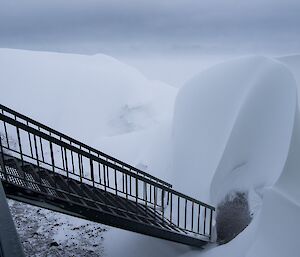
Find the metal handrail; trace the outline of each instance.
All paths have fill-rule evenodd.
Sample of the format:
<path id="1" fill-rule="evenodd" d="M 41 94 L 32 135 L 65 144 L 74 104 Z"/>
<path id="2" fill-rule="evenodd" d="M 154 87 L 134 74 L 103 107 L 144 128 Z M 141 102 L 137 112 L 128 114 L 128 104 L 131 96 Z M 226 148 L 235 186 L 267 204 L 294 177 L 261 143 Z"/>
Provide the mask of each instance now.
<path id="1" fill-rule="evenodd" d="M 108 161 L 103 154 L 95 155 L 90 152 L 86 151 L 82 148 L 90 149 L 83 144 L 43 125 L 37 122 L 0 105 L 0 109 L 10 113 L 12 117 L 7 116 L 4 112 L 0 113 L 0 120 L 3 124 L 3 129 L 4 138 L 1 137 L 1 152 L 5 150 L 23 160 L 34 162 L 40 169 L 47 168 L 58 174 L 62 174 L 68 178 L 74 179 L 92 186 L 142 204 L 147 208 L 152 208 L 160 217 L 171 225 L 179 228 L 186 233 L 203 236 L 211 239 L 213 214 L 216 208 L 191 197 L 183 194 L 169 187 L 169 184 L 144 172 L 140 172 L 135 173 L 119 165 L 121 161 L 116 162 L 111 162 L 112 156 Z M 15 134 L 16 149 L 9 145 L 9 141 L 10 135 L 7 128 L 7 125 L 11 126 Z M 46 157 L 46 143 L 50 152 Z M 25 133 L 27 138 L 27 147 L 24 141 Z M 77 156 L 79 162 L 74 162 L 74 156 Z M 54 148 L 59 149 L 59 156 L 54 150 Z M 62 136 L 70 142 L 66 142 L 61 139 Z M 37 128 L 30 126 L 29 123 L 34 124 Z M 93 149 L 93 153 L 101 152 Z M 59 138 L 53 136 L 54 132 Z M 81 147 L 76 147 L 74 142 Z M 129 164 L 125 167 L 132 167 Z M 22 119 L 25 123 L 18 120 Z"/>
<path id="2" fill-rule="evenodd" d="M 25 121 L 28 126 L 32 124 L 38 127 L 47 131 L 53 135 L 53 134 L 57 136 L 59 138 L 64 139 L 75 145 L 77 145 L 82 149 L 86 149 L 91 152 L 93 152 L 97 155 L 99 155 L 113 162 L 118 164 L 124 168 L 125 167 L 129 169 L 130 171 L 134 171 L 137 173 L 150 178 L 168 187 L 172 187 L 172 185 L 160 179 L 141 170 L 129 164 L 122 161 L 102 152 L 83 143 L 58 131 L 49 127 L 30 118 L 5 106 L 1 104 L 0 103 L 0 108 L 2 111 L 2 115 L 4 111 L 8 113 L 9 113 L 15 117 L 16 117 Z"/>

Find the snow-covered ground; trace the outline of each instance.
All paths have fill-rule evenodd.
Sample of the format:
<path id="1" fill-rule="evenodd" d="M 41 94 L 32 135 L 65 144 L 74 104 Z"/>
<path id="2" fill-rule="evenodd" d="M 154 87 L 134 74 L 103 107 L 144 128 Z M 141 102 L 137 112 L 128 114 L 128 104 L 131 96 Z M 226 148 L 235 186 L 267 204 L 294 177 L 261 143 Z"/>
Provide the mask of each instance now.
<path id="1" fill-rule="evenodd" d="M 15 201 L 9 199 L 9 204 L 23 247 L 26 256 L 42 257 L 47 256 L 89 256 L 96 257 L 105 255 L 105 253 L 103 245 L 104 235 L 108 228 L 104 225 L 91 222 L 36 207 Z"/>
<path id="2" fill-rule="evenodd" d="M 203 251 L 185 246 L 116 229 L 103 226 L 76 219 L 66 219 L 65 216 L 14 202 L 9 203 L 29 257 L 29 245 L 41 244 L 41 249 L 47 249 L 52 242 L 56 242 L 47 255 L 42 252 L 38 256 L 69 256 L 60 249 L 68 246 L 70 256 L 152 256 L 217 257 L 222 256 L 235 257 L 298 256 L 297 243 L 300 226 L 297 222 L 300 210 L 300 174 L 297 169 L 300 155 L 300 131 L 297 93 L 300 83 L 300 56 L 290 56 L 277 59 L 257 56 L 230 60 L 200 72 L 179 89 L 158 81 L 151 81 L 137 70 L 110 57 L 102 55 L 90 56 L 36 52 L 6 49 L 0 49 L 0 65 L 1 69 L 0 84 L 1 90 L 0 99 L 2 103 L 115 156 L 174 184 L 175 188 L 199 199 L 219 206 L 226 205 L 240 193 L 244 195 L 251 223 L 229 243 L 220 246 L 211 245 Z M 43 240 L 28 226 L 50 236 Z M 228 220 L 233 223 L 242 217 L 232 216 Z M 35 218 L 26 223 L 26 212 Z M 217 230 L 223 229 L 217 219 Z M 77 239 L 85 237 L 80 244 Z M 70 242 L 77 244 L 74 248 Z"/>

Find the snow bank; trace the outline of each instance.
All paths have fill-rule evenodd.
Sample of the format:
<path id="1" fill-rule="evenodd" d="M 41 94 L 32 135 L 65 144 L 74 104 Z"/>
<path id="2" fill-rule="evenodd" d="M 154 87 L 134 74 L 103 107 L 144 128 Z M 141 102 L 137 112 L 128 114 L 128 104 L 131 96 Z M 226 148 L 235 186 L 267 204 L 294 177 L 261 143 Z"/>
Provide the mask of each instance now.
<path id="1" fill-rule="evenodd" d="M 158 81 L 151 81 L 144 77 L 139 71 L 108 56 L 102 55 L 89 56 L 5 49 L 0 49 L 0 86 L 1 90 L 0 99 L 1 103 L 61 131 L 114 156 L 130 163 L 163 179 L 169 180 L 169 176 L 166 171 L 169 165 L 170 127 L 170 122 L 173 112 L 173 106 L 177 90 L 170 86 Z M 120 240 L 134 245 L 137 236 L 141 242 L 145 238 L 129 232 L 112 229 L 106 237 Z M 65 232 L 64 227 L 59 226 L 54 235 L 59 235 Z M 121 244 L 119 250 L 124 251 Z M 163 240 L 155 239 L 160 242 Z M 163 241 L 162 245 L 167 244 Z M 172 249 L 171 245 L 168 249 Z"/>
<path id="2" fill-rule="evenodd" d="M 179 92 L 176 102 L 173 126 L 173 148 L 174 177 L 177 185 L 188 193 L 205 200 L 209 199 L 208 191 L 210 191 L 211 202 L 216 205 L 232 192 L 247 192 L 250 206 L 255 213 L 253 222 L 235 239 L 226 245 L 210 250 L 204 253 L 189 253 L 183 256 L 196 256 L 215 257 L 220 255 L 233 257 L 274 256 L 296 256 L 297 251 L 295 247 L 300 226 L 296 225 L 300 204 L 300 175 L 299 171 L 300 137 L 299 117 L 297 109 L 297 87 L 295 79 L 287 66 L 277 61 L 262 57 L 249 57 L 230 61 L 215 66 L 201 73 L 185 85 Z M 300 74 L 296 70 L 297 66 L 293 63 L 294 73 Z M 238 217 L 231 217 L 233 222 Z"/>
<path id="3" fill-rule="evenodd" d="M 280 174 L 287 154 L 294 116 L 295 102 L 295 83 L 291 74 L 283 65 L 275 61 L 262 57 L 248 57 L 234 60 L 219 64 L 201 73 L 185 85 L 179 92 L 176 103 L 173 126 L 174 172 L 175 184 L 184 191 L 203 200 L 209 200 L 209 194 L 211 190 L 212 202 L 215 204 L 230 191 L 234 189 L 244 189 L 255 188 L 273 184 Z"/>
<path id="4" fill-rule="evenodd" d="M 297 221 L 300 214 L 300 174 L 298 170 L 300 157 L 300 127 L 296 93 L 297 88 L 295 80 L 289 69 L 291 69 L 298 83 L 300 74 L 294 62 L 284 65 L 278 61 L 262 57 L 248 57 L 222 63 L 202 72 L 180 89 L 176 102 L 172 127 L 169 123 L 172 117 L 173 103 L 176 93 L 174 89 L 162 83 L 148 80 L 136 70 L 110 57 L 102 55 L 91 56 L 45 53 L 4 49 L 0 49 L 0 63 L 1 71 L 0 82 L 1 92 L 0 99 L 2 103 L 18 110 L 99 148 L 168 180 L 171 171 L 175 188 L 202 200 L 217 204 L 227 195 L 234 191 L 242 191 L 248 193 L 251 210 L 255 210 L 253 220 L 247 228 L 228 244 L 202 251 L 185 246 L 112 228 L 105 237 L 105 250 L 110 257 L 119 256 L 152 256 L 217 257 L 221 256 L 236 257 L 277 257 L 281 256 L 298 257 L 298 235 L 300 228 Z"/>
<path id="5" fill-rule="evenodd" d="M 98 146 L 97 139 L 105 137 L 138 131 L 157 125 L 162 120 L 169 118 L 172 109 L 176 90 L 170 86 L 157 81 L 150 81 L 134 68 L 122 63 L 111 57 L 100 54 L 93 56 L 29 51 L 6 49 L 0 49 L 0 63 L 1 71 L 0 82 L 1 92 L 0 99 L 1 103 L 17 110 L 50 125 L 90 144 Z"/>
<path id="6" fill-rule="evenodd" d="M 300 152 L 291 142 L 300 142 L 297 138 L 299 128 L 295 127 L 295 119 L 297 107 L 296 88 L 295 79 L 285 65 L 277 61 L 263 57 L 248 57 L 234 60 L 217 65 L 201 73 L 182 87 L 177 96 L 173 122 L 172 144 L 173 148 L 173 164 L 171 169 L 175 187 L 202 200 L 209 200 L 216 205 L 227 195 L 233 191 L 247 192 L 248 199 L 251 209 L 254 213 L 253 219 L 249 226 L 233 240 L 227 244 L 203 251 L 194 250 L 190 248 L 169 243 L 126 232 L 119 233 L 115 230 L 108 234 L 113 238 L 119 238 L 122 243 L 121 249 L 126 248 L 127 256 L 156 256 L 213 257 L 226 256 L 234 257 L 281 256 L 296 256 L 297 252 L 294 248 L 298 227 L 292 228 L 299 211 L 298 205 L 294 199 L 300 192 L 297 186 L 300 182 L 296 168 L 299 167 L 297 156 Z M 119 256 L 122 251 L 118 248 L 107 245 L 109 256 Z M 294 180 L 294 186 L 290 187 L 290 180 Z M 294 240 L 286 236 L 292 233 Z M 146 248 L 151 240 L 151 249 Z M 275 243 L 277 247 L 271 247 Z"/>
<path id="7" fill-rule="evenodd" d="M 254 58 L 258 61 L 257 66 L 248 67 L 244 64 L 244 68 L 248 70 L 252 77 L 248 77 L 249 82 L 244 85 L 239 85 L 246 88 L 246 93 L 242 99 L 241 105 L 237 109 L 238 112 L 235 118 L 234 124 L 230 132 L 224 152 L 211 184 L 211 196 L 216 204 L 229 192 L 233 190 L 247 192 L 251 190 L 257 191 L 274 184 L 281 173 L 287 156 L 293 127 L 296 108 L 296 84 L 292 75 L 283 65 L 268 59 L 262 58 Z"/>

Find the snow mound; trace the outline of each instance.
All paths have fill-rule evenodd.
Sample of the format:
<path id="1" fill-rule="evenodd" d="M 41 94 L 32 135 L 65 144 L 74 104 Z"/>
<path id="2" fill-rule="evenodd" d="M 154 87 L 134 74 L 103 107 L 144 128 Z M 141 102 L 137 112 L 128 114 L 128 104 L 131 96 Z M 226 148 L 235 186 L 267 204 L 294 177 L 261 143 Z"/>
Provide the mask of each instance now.
<path id="1" fill-rule="evenodd" d="M 217 204 L 230 190 L 255 188 L 273 184 L 280 174 L 287 154 L 294 116 L 296 91 L 295 82 L 290 72 L 280 63 L 264 57 L 247 57 L 219 64 L 201 73 L 185 85 L 179 92 L 177 97 L 173 124 L 174 174 L 175 184 L 186 192 L 206 201 L 210 199 L 207 192 L 211 192 L 212 203 Z"/>
<path id="2" fill-rule="evenodd" d="M 0 99 L 1 103 L 35 118 L 86 142 L 94 145 L 98 138 L 123 134 L 145 129 L 155 125 L 166 118 L 172 109 L 176 91 L 169 85 L 156 81 L 150 81 L 134 68 L 122 63 L 111 57 L 101 54 L 93 56 L 29 51 L 8 49 L 0 49 L 0 63 L 1 71 L 0 82 L 1 92 Z"/>
<path id="3" fill-rule="evenodd" d="M 201 253 L 190 252 L 182 256 L 191 256 L 214 257 L 220 256 L 241 257 L 289 256 L 294 257 L 298 256 L 298 235 L 300 228 L 298 221 L 300 210 L 300 169 L 300 120 L 297 101 L 297 83 L 292 73 L 300 75 L 296 70 L 289 71 L 288 66 L 274 60 L 262 57 L 250 57 L 230 61 L 217 65 L 203 72 L 191 81 L 179 92 L 176 102 L 174 121 L 173 145 L 182 147 L 174 149 L 174 177 L 181 177 L 177 180 L 184 182 L 183 189 L 189 191 L 199 188 L 194 194 L 198 196 L 210 186 L 211 202 L 217 205 L 233 192 L 247 192 L 249 204 L 254 211 L 252 222 L 245 230 L 229 243 Z M 238 217 L 232 217 L 232 223 Z"/>
<path id="4" fill-rule="evenodd" d="M 274 184 L 281 173 L 287 156 L 294 122 L 297 101 L 296 96 L 296 83 L 291 73 L 281 64 L 265 58 L 256 58 L 258 65 L 250 67 L 245 63 L 244 68 L 248 70 L 252 77 L 248 77 L 248 83 L 240 86 L 245 88 L 245 93 L 237 110 L 237 113 L 220 162 L 212 180 L 211 189 L 211 193 L 214 203 L 218 203 L 227 193 L 233 190 L 248 192 L 253 189 L 257 191 Z M 229 81 L 229 83 L 235 83 L 235 81 Z"/>
<path id="5" fill-rule="evenodd" d="M 299 212 L 300 192 L 299 188 L 300 174 L 297 169 L 299 166 L 300 142 L 297 106 L 297 87 L 293 75 L 285 65 L 275 60 L 264 57 L 247 57 L 221 63 L 201 73 L 180 89 L 176 100 L 173 121 L 172 145 L 173 149 L 171 169 L 175 188 L 200 199 L 217 205 L 234 192 L 245 192 L 252 215 L 252 222 L 243 231 L 227 244 L 203 251 L 199 251 L 171 243 L 123 232 L 123 234 L 114 230 L 110 236 L 114 238 L 120 237 L 124 243 L 121 248 L 133 243 L 136 247 L 127 247 L 126 256 L 157 256 L 212 257 L 227 256 L 234 257 L 297 256 L 297 232 L 300 228 L 296 223 Z M 119 256 L 123 251 L 108 245 L 110 256 Z M 144 250 L 151 239 L 151 250 Z M 232 222 L 236 222 L 237 216 L 232 216 Z"/>

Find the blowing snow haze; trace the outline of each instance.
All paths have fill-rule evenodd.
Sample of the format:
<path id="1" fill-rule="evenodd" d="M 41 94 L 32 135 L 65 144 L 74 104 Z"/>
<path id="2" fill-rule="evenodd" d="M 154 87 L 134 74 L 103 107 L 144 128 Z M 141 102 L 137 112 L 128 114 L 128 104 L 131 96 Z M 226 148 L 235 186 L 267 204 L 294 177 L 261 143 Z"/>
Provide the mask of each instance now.
<path id="1" fill-rule="evenodd" d="M 172 54 L 214 54 L 218 53 L 237 54 L 269 52 L 277 54 L 299 52 L 300 1 L 294 0 L 265 0 L 243 1 L 231 0 L 227 1 L 207 0 L 200 1 L 192 0 L 181 1 L 177 0 L 168 1 L 156 0 L 151 1 L 131 0 L 127 1 L 115 0 L 105 1 L 101 0 L 71 1 L 46 0 L 41 2 L 36 0 L 18 1 L 10 1 L 0 0 L 0 47 L 18 48 L 38 50 L 92 54 L 100 52 L 113 55 L 124 54 Z"/>

